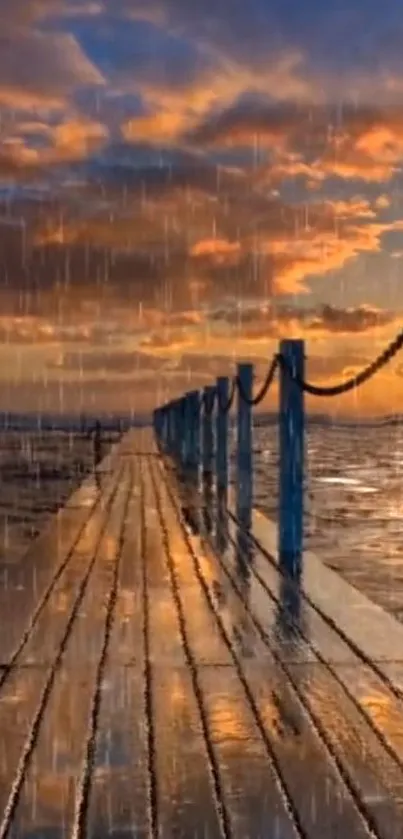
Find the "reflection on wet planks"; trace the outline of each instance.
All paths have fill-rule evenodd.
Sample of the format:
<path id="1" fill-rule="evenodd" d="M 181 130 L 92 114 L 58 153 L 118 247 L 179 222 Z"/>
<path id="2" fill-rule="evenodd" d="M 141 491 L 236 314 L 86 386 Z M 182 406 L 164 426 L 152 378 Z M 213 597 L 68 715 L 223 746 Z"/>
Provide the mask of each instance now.
<path id="1" fill-rule="evenodd" d="M 141 480 L 139 463 L 132 463 L 133 482 L 127 510 L 117 584 L 117 593 L 112 627 L 107 650 L 98 723 L 96 737 L 86 824 L 86 835 L 92 839 L 108 837 L 135 837 L 141 839 L 149 836 L 149 824 L 147 730 L 144 675 L 143 593 L 142 586 L 143 562 L 140 521 L 141 513 Z"/>
<path id="2" fill-rule="evenodd" d="M 40 696 L 32 715 L 31 730 L 24 747 L 9 795 L 3 829 L 7 827 L 7 818 L 12 819 L 12 835 L 17 838 L 29 834 L 33 827 L 40 833 L 63 824 L 67 830 L 72 830 L 79 800 L 85 757 L 85 745 L 90 719 L 92 698 L 96 689 L 97 672 L 105 625 L 105 605 L 113 583 L 114 568 L 118 560 L 126 497 L 130 488 L 130 473 L 125 469 L 110 511 L 99 545 L 93 545 L 93 557 L 87 569 L 87 578 L 76 595 L 75 604 L 79 601 L 79 609 L 70 622 L 69 615 L 73 614 L 71 604 L 65 615 L 65 627 L 60 649 L 56 653 L 52 667 L 43 673 L 44 681 Z M 22 667 L 18 672 L 23 675 L 25 671 Z"/>
<path id="3" fill-rule="evenodd" d="M 236 695 L 233 686 L 238 685 L 245 706 L 249 705 L 252 710 L 260 732 L 259 740 L 265 758 L 259 770 L 265 774 L 272 765 L 277 782 L 274 786 L 273 800 L 279 805 L 282 799 L 286 800 L 298 830 L 311 837 L 333 836 L 335 827 L 344 835 L 363 837 L 368 835 L 366 826 L 352 796 L 348 792 L 325 745 L 297 696 L 268 650 L 262 662 L 252 657 L 243 657 L 232 643 L 221 620 L 219 607 L 214 609 L 217 621 L 227 635 L 228 643 L 234 651 L 234 657 L 238 662 L 237 674 L 223 672 L 223 678 L 227 676 L 229 708 Z M 242 824 L 249 823 L 250 835 L 256 835 L 257 825 L 269 820 L 269 810 L 265 808 L 265 798 L 260 799 L 260 810 L 253 798 L 253 788 L 239 784 L 239 795 L 231 804 L 230 812 L 237 812 L 243 813 Z M 234 759 L 229 780 L 231 785 L 235 784 L 237 775 L 242 777 L 242 766 L 244 755 L 239 747 L 238 762 Z M 224 609 L 230 610 L 235 600 L 239 601 L 233 617 L 239 616 L 239 609 L 242 605 L 233 588 L 227 585 L 228 593 Z M 199 562 L 199 556 L 195 553 L 196 562 L 209 594 L 211 605 L 214 601 L 213 588 L 211 581 L 204 577 Z M 210 553 L 209 558 L 212 565 L 216 562 L 214 555 Z M 246 794 L 249 788 L 252 800 L 247 801 Z M 241 787 L 245 795 L 240 795 Z"/>
<path id="4" fill-rule="evenodd" d="M 88 522 L 94 514 L 95 501 L 92 506 L 78 511 L 63 509 L 53 518 L 48 528 L 33 544 L 17 563 L 7 564 L 3 563 L 0 572 L 0 613 L 2 617 L 2 631 L 0 641 L 0 662 L 10 662 L 20 647 L 24 636 L 29 633 L 32 624 L 51 592 L 59 575 L 64 569 L 76 547 Z"/>
<path id="5" fill-rule="evenodd" d="M 159 512 L 148 464 L 144 467 L 145 547 L 149 612 L 150 657 L 151 661 L 151 692 L 155 754 L 152 763 L 156 793 L 157 819 L 161 836 L 172 837 L 223 837 L 221 802 L 217 800 L 214 784 L 214 774 L 204 733 L 200 708 L 186 654 L 181 626 L 165 551 Z M 190 562 L 187 553 L 181 555 L 181 561 Z"/>
<path id="6" fill-rule="evenodd" d="M 105 504 L 99 506 L 87 523 L 69 561 L 58 579 L 35 624 L 21 654 L 21 663 L 26 664 L 38 664 L 50 662 L 60 645 L 67 619 L 89 565 L 99 549 L 105 550 L 104 546 L 109 539 L 110 525 L 119 513 L 122 498 L 118 490 L 119 476 L 115 476 L 109 487 L 105 497 Z M 90 636 L 82 648 L 87 656 L 89 652 Z M 83 607 L 75 621 L 82 621 Z"/>

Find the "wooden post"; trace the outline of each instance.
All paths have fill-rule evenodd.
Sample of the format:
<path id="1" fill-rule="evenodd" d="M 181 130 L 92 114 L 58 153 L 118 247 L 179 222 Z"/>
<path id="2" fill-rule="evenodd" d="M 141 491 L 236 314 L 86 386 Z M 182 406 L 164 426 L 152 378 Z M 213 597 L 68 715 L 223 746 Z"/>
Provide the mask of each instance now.
<path id="1" fill-rule="evenodd" d="M 170 404 L 171 420 L 171 426 L 172 430 L 171 439 L 170 454 L 174 457 L 176 453 L 177 442 L 178 434 L 178 421 L 177 400 L 172 400 Z"/>
<path id="2" fill-rule="evenodd" d="M 162 409 L 162 440 L 164 448 L 167 448 L 168 442 L 168 406 L 164 405 Z"/>
<path id="3" fill-rule="evenodd" d="M 217 486 L 217 493 L 220 489 L 220 494 L 223 499 L 227 497 L 228 483 L 228 442 L 229 414 L 229 410 L 221 410 L 220 405 L 224 406 L 228 405 L 229 395 L 229 377 L 219 377 L 217 380 L 217 386 L 216 428 L 216 464 Z"/>
<path id="4" fill-rule="evenodd" d="M 173 399 L 171 403 L 172 423 L 172 434 L 171 455 L 175 456 L 177 440 L 177 401 Z"/>
<path id="5" fill-rule="evenodd" d="M 279 485 L 279 556 L 280 566 L 285 574 L 298 577 L 302 570 L 303 530 L 303 490 L 304 468 L 304 391 L 293 381 L 285 368 L 280 365 L 280 387 L 279 436 L 280 458 Z M 280 352 L 292 373 L 302 379 L 304 378 L 304 342 L 300 340 L 283 340 L 280 344 Z"/>
<path id="6" fill-rule="evenodd" d="M 177 431 L 176 454 L 178 461 L 181 466 L 183 465 L 184 454 L 185 432 L 185 397 L 182 397 L 177 400 Z"/>
<path id="7" fill-rule="evenodd" d="M 175 403 L 175 455 L 176 459 L 180 464 L 182 456 L 183 436 L 183 418 L 182 399 L 178 398 Z"/>
<path id="8" fill-rule="evenodd" d="M 203 393 L 204 401 L 202 430 L 203 428 L 202 445 L 203 471 L 203 475 L 211 475 L 213 468 L 213 453 L 214 447 L 213 424 L 213 402 L 215 391 L 215 386 L 205 386 Z"/>
<path id="9" fill-rule="evenodd" d="M 172 402 L 169 402 L 166 407 L 167 417 L 167 449 L 170 454 L 173 443 L 173 411 Z"/>
<path id="10" fill-rule="evenodd" d="M 190 395 L 188 391 L 183 398 L 183 466 L 187 467 L 189 458 L 190 442 L 191 424 L 190 401 Z"/>
<path id="11" fill-rule="evenodd" d="M 236 506 L 238 519 L 246 529 L 250 529 L 251 523 L 253 485 L 252 460 L 252 406 L 243 400 L 239 387 L 238 390 L 237 421 L 237 501 Z M 253 394 L 253 364 L 244 363 L 238 365 L 237 373 L 242 391 L 250 402 Z"/>
<path id="12" fill-rule="evenodd" d="M 189 430 L 188 437 L 187 460 L 187 465 L 197 478 L 200 461 L 200 423 L 201 403 L 199 390 L 195 390 L 190 392 L 187 396 Z"/>
<path id="13" fill-rule="evenodd" d="M 162 438 L 162 411 L 161 407 L 153 410 L 153 429 L 157 444 L 160 445 Z"/>

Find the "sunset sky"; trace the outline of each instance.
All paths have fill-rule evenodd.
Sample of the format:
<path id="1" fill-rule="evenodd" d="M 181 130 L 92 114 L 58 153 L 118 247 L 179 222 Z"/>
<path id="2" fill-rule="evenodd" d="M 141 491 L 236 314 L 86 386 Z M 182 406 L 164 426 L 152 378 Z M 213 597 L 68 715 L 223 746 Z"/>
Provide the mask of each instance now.
<path id="1" fill-rule="evenodd" d="M 218 374 L 231 373 L 238 359 L 256 363 L 256 388 L 281 337 L 306 338 L 308 378 L 317 383 L 335 383 L 370 362 L 403 325 L 403 10 L 397 0 L 339 0 L 330 4 L 317 0 L 73 0 L 0 0 L 0 411 L 144 411 L 188 389 L 211 383 Z M 309 399 L 309 410 L 369 415 L 403 411 L 403 355 L 356 393 L 332 400 Z M 262 407 L 271 410 L 277 402 L 277 385 Z"/>

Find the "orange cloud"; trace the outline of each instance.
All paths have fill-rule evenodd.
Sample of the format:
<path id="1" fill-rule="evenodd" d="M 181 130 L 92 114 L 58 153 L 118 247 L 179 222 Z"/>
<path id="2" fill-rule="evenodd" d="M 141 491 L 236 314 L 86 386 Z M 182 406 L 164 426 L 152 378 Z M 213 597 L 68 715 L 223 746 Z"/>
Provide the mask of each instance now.
<path id="1" fill-rule="evenodd" d="M 106 127 L 98 122 L 91 121 L 77 116 L 69 120 L 65 119 L 52 126 L 41 122 L 21 123 L 11 124 L 8 135 L 5 131 L 0 146 L 0 152 L 4 169 L 9 167 L 10 171 L 21 169 L 26 171 L 31 168 L 42 167 L 57 163 L 68 162 L 83 159 L 106 142 L 108 135 Z M 43 140 L 39 146 L 34 142 L 38 137 Z"/>
<path id="2" fill-rule="evenodd" d="M 241 246 L 239 242 L 232 242 L 222 239 L 205 239 L 207 240 L 202 240 L 193 245 L 190 250 L 190 256 L 195 257 L 210 257 L 218 263 L 232 261 L 239 256 L 241 250 Z"/>
<path id="3" fill-rule="evenodd" d="M 111 214 L 105 192 L 103 209 L 96 206 L 93 217 L 56 219 L 52 216 L 33 233 L 35 247 L 107 247 L 133 260 L 133 271 L 143 269 L 154 252 L 155 294 L 154 302 L 160 307 L 169 287 L 173 307 L 195 307 L 196 298 L 204 304 L 216 296 L 233 293 L 236 277 L 242 275 L 243 294 L 261 295 L 309 293 L 308 278 L 340 269 L 362 253 L 379 252 L 382 247 L 382 238 L 387 232 L 403 230 L 403 221 L 379 222 L 376 216 L 382 208 L 358 195 L 350 199 L 313 201 L 305 205 L 287 205 L 278 197 L 264 196 L 258 188 L 250 185 L 247 176 L 227 172 L 211 177 L 208 171 L 184 168 L 168 179 L 162 170 L 151 172 L 150 196 L 144 201 L 147 182 L 144 175 L 141 186 L 134 184 L 126 196 L 124 213 Z M 256 259 L 260 260 L 260 272 L 258 285 L 253 269 Z M 251 221 L 257 217 L 259 224 L 251 234 Z M 228 194 L 231 195 L 231 213 L 228 212 Z M 143 286 L 145 295 L 152 290 Z"/>
<path id="4" fill-rule="evenodd" d="M 370 182 L 388 180 L 399 170 L 403 152 L 403 119 L 400 110 L 393 108 L 345 108 L 341 125 L 337 124 L 331 109 L 316 105 L 309 107 L 298 104 L 283 105 L 268 103 L 267 99 L 256 97 L 250 101 L 243 99 L 220 110 L 205 114 L 203 119 L 188 132 L 187 140 L 197 147 L 208 147 L 225 148 L 237 146 L 253 148 L 258 143 L 260 150 L 270 155 L 269 162 L 260 168 L 260 174 L 274 181 L 289 177 L 302 176 L 313 182 L 321 181 L 334 174 L 344 179 L 355 178 Z"/>
<path id="5" fill-rule="evenodd" d="M 189 82 L 185 79 L 175 88 L 158 84 L 143 78 L 136 80 L 131 77 L 123 87 L 140 93 L 148 114 L 147 116 L 134 116 L 124 122 L 121 127 L 124 138 L 130 142 L 172 143 L 177 141 L 182 147 L 184 135 L 197 133 L 199 124 L 218 110 L 229 108 L 245 91 L 252 90 L 263 95 L 270 89 L 276 92 L 276 99 L 281 102 L 294 101 L 304 102 L 321 101 L 322 97 L 320 86 L 316 79 L 306 79 L 302 73 L 303 57 L 301 51 L 285 49 L 269 56 L 265 66 L 255 69 L 236 62 L 213 51 L 209 54 L 213 64 L 198 74 L 197 78 Z M 239 142 L 250 141 L 250 131 L 243 134 L 240 126 L 237 138 Z M 279 137 L 279 132 L 273 127 L 273 136 Z"/>

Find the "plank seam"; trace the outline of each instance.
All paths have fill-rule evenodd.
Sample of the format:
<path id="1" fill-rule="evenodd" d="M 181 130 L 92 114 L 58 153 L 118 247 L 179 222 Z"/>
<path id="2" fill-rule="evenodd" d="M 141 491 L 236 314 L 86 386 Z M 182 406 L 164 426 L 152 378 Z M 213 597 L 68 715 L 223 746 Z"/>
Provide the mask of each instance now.
<path id="1" fill-rule="evenodd" d="M 144 669 L 144 699 L 146 714 L 148 787 L 150 828 L 152 839 L 157 839 L 159 833 L 158 828 L 159 817 L 158 808 L 158 787 L 156 767 L 156 742 L 152 703 L 153 693 L 153 678 L 151 662 L 150 635 L 150 613 L 149 590 L 146 556 L 147 535 L 146 531 L 144 485 L 144 479 L 142 469 L 142 461 L 140 462 L 141 510 L 140 514 L 141 524 L 141 546 L 142 580 L 143 621 Z"/>

